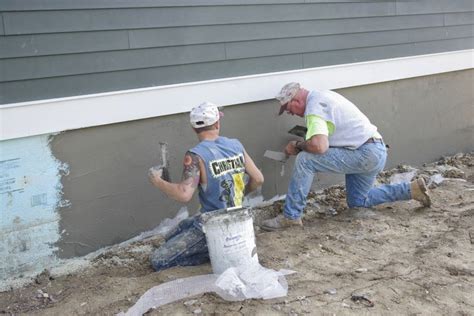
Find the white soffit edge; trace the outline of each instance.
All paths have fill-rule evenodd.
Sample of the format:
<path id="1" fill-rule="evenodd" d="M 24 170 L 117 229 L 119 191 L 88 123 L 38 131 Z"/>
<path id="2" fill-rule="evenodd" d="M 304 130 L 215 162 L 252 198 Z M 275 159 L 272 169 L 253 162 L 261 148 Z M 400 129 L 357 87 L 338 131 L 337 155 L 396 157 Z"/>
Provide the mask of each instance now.
<path id="1" fill-rule="evenodd" d="M 449 72 L 474 68 L 474 49 L 460 51 L 398 58 L 288 71 L 170 85 L 80 96 L 0 105 L 0 140 L 4 140 L 81 128 L 155 117 L 185 112 L 189 111 L 192 107 L 204 101 L 210 101 L 219 105 L 225 106 L 272 99 L 286 82 L 297 81 L 307 88 L 330 89 L 337 89 Z"/>

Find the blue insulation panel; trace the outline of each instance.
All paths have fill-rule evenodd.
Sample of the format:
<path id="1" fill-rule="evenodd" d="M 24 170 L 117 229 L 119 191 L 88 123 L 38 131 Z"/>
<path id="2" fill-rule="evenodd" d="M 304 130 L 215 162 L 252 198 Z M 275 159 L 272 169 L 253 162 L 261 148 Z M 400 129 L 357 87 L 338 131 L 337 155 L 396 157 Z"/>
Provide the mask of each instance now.
<path id="1" fill-rule="evenodd" d="M 31 137 L 0 142 L 0 279 L 17 276 L 27 272 L 36 272 L 43 267 L 53 263 L 57 260 L 55 254 L 55 243 L 60 239 L 58 207 L 64 204 L 62 197 L 61 175 L 67 171 L 67 166 L 55 159 L 50 148 L 48 135 Z"/>

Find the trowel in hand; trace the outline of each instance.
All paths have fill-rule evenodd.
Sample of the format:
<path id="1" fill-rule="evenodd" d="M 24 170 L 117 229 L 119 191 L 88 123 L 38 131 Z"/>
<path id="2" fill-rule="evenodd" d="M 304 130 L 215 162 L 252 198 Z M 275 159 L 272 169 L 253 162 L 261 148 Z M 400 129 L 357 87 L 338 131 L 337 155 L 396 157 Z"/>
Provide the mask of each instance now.
<path id="1" fill-rule="evenodd" d="M 158 170 L 162 170 L 162 173 L 161 178 L 168 182 L 170 181 L 170 177 L 168 169 L 169 166 L 168 157 L 167 143 L 163 142 L 160 142 L 161 160 L 162 163 L 151 168 L 152 169 Z"/>
<path id="2" fill-rule="evenodd" d="M 272 151 L 270 150 L 266 150 L 264 154 L 264 157 L 277 161 L 281 162 L 282 163 L 286 163 L 287 159 L 288 161 L 288 156 L 283 152 Z"/>

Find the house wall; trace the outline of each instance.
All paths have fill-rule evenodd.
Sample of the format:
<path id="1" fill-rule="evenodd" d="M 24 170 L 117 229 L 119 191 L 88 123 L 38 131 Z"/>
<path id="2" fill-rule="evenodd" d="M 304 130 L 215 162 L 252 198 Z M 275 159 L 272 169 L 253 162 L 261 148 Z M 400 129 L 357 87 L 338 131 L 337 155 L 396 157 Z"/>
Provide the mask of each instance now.
<path id="1" fill-rule="evenodd" d="M 180 179 L 182 155 L 196 140 L 184 112 L 206 99 L 226 106 L 222 134 L 240 138 L 267 178 L 262 193 L 264 199 L 285 193 L 292 162 L 287 163 L 283 174 L 281 164 L 262 158 L 265 149 L 279 150 L 289 138 L 286 131 L 303 121 L 289 117 L 276 117 L 276 101 L 270 100 L 285 81 L 299 80 L 308 87 L 336 89 L 357 104 L 379 128 L 391 147 L 389 167 L 399 163 L 418 164 L 460 151 L 472 151 L 474 147 L 473 108 L 473 14 L 472 1 L 387 1 L 216 0 L 212 1 L 120 0 L 51 1 L 2 0 L 0 7 L 0 280 L 40 271 L 67 258 L 84 255 L 101 247 L 125 240 L 157 225 L 163 218 L 173 216 L 182 205 L 171 201 L 149 184 L 146 175 L 149 167 L 159 162 L 158 142 L 168 142 L 173 180 Z M 337 182 L 340 178 L 321 176 L 315 187 Z M 197 208 L 197 201 L 188 204 L 191 212 Z"/>
<path id="2" fill-rule="evenodd" d="M 474 48 L 473 35 L 474 12 L 472 0 L 366 1 L 343 1 L 263 0 L 255 1 L 235 0 L 194 1 L 134 0 L 60 1 L 44 0 L 34 1 L 2 0 L 0 6 L 0 104 L 37 100 L 213 79 L 366 61 L 467 49 Z"/>
<path id="3" fill-rule="evenodd" d="M 188 122 L 187 113 L 66 132 L 54 137 L 51 146 L 54 156 L 60 161 L 67 162 L 70 173 L 62 178 L 64 197 L 70 201 L 70 206 L 58 210 L 61 219 L 60 230 L 66 232 L 57 244 L 61 258 L 83 255 L 105 245 L 117 243 L 155 226 L 164 218 L 173 216 L 182 205 L 171 200 L 150 185 L 147 178 L 148 168 L 161 162 L 158 142 L 168 142 L 172 177 L 176 182 L 181 176 L 183 156 L 187 149 L 197 143 L 197 139 Z M 474 150 L 474 99 L 472 88 L 473 70 L 445 74 L 344 89 L 337 91 L 356 103 L 378 127 L 387 142 L 391 145 L 388 167 L 401 163 L 415 165 L 436 160 L 443 155 Z M 286 164 L 283 177 L 280 163 L 262 157 L 266 149 L 281 150 L 291 137 L 287 131 L 296 124 L 305 124 L 301 118 L 287 116 L 277 117 L 276 112 L 279 107 L 274 100 L 265 101 L 226 107 L 222 125 L 222 135 L 239 138 L 264 174 L 265 182 L 262 193 L 265 201 L 276 195 L 285 194 L 293 160 Z M 323 178 L 323 182 L 314 182 L 315 189 L 341 179 Z M 193 212 L 198 207 L 195 199 L 189 206 L 189 211 Z"/>
<path id="4" fill-rule="evenodd" d="M 24 137 L 0 142 L 1 159 L 0 164 L 0 258 L 1 264 L 0 279 L 12 278 L 37 272 L 60 263 L 62 259 L 84 255 L 102 247 L 126 240 L 158 225 L 162 219 L 174 216 L 183 205 L 172 201 L 150 185 L 146 174 L 150 167 L 161 162 L 159 142 L 168 142 L 172 180 L 180 180 L 182 158 L 186 150 L 198 141 L 189 125 L 187 113 L 183 113 L 133 121 L 73 130 L 55 134 Z M 357 104 L 379 128 L 386 142 L 390 144 L 388 168 L 400 163 L 415 165 L 436 160 L 442 156 L 462 152 L 472 152 L 474 148 L 474 98 L 472 86 L 474 69 L 347 88 L 337 90 Z M 291 137 L 286 132 L 295 125 L 303 123 L 301 119 L 289 116 L 277 117 L 278 104 L 273 99 L 225 107 L 225 116 L 222 120 L 222 134 L 240 139 L 266 178 L 261 195 L 265 201 L 277 195 L 285 194 L 293 161 L 289 161 L 284 167 L 279 163 L 263 158 L 265 149 L 280 150 Z M 341 177 L 318 176 L 314 188 L 342 181 Z M 197 201 L 193 200 L 188 206 L 191 213 L 197 209 Z"/>

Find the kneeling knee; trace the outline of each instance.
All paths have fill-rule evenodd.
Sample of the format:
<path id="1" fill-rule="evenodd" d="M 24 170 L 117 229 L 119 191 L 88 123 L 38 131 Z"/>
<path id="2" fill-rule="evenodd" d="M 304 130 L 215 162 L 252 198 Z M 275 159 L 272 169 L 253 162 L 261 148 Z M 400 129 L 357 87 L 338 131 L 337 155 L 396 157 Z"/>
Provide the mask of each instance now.
<path id="1" fill-rule="evenodd" d="M 166 247 L 161 246 L 160 248 L 154 250 L 150 256 L 150 262 L 154 270 L 158 272 L 169 267 L 171 259 L 171 254 Z"/>

